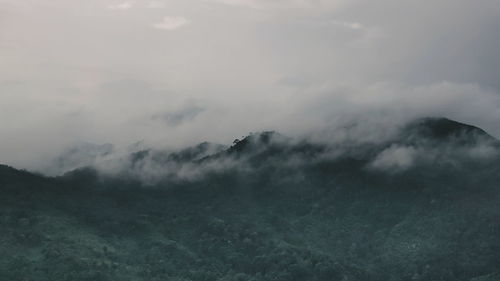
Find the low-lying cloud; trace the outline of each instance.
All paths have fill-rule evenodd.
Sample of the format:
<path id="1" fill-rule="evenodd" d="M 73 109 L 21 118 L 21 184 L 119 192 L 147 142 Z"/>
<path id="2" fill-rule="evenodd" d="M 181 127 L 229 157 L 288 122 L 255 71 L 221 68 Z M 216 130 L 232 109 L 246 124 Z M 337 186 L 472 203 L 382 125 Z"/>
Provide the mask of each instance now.
<path id="1" fill-rule="evenodd" d="M 387 137 L 396 124 L 422 116 L 442 116 L 479 126 L 495 136 L 500 136 L 500 85 L 496 73 L 500 73 L 499 7 L 491 1 L 440 0 L 432 3 L 417 1 L 271 1 L 252 0 L 158 1 L 53 1 L 49 4 L 34 0 L 20 1 L 7 0 L 1 4 L 0 53 L 3 66 L 0 70 L 0 162 L 31 169 L 38 169 L 65 149 L 81 142 L 112 143 L 118 151 L 142 139 L 148 147 L 177 149 L 204 141 L 227 143 L 250 132 L 276 130 L 290 136 L 313 135 L 319 140 L 347 138 L 372 141 Z M 183 105 L 193 103 L 201 109 L 183 112 Z M 350 127 L 349 133 L 336 129 Z"/>
<path id="2" fill-rule="evenodd" d="M 398 171 L 405 170 L 409 168 L 413 165 L 416 160 L 417 154 L 418 153 L 416 149 L 412 147 L 396 146 L 392 146 L 386 149 L 379 153 L 370 165 L 372 168 L 382 170 L 393 171 L 397 172 Z"/>

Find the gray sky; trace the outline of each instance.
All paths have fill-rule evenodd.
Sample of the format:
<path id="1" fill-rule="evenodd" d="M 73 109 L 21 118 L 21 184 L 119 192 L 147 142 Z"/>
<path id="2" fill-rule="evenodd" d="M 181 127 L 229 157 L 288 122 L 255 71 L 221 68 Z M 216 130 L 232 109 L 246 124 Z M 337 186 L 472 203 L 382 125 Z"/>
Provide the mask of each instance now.
<path id="1" fill-rule="evenodd" d="M 444 116 L 480 126 L 496 136 L 500 136 L 500 35 L 500 6 L 497 0 L 436 0 L 432 1 L 370 0 L 130 0 L 0 0 L 0 162 L 32 169 L 39 167 L 44 161 L 76 142 L 111 143 L 123 146 L 142 140 L 149 145 L 171 147 L 187 146 L 204 140 L 226 143 L 251 131 L 275 129 L 290 135 L 298 135 L 354 120 L 402 120 L 420 116 Z"/>

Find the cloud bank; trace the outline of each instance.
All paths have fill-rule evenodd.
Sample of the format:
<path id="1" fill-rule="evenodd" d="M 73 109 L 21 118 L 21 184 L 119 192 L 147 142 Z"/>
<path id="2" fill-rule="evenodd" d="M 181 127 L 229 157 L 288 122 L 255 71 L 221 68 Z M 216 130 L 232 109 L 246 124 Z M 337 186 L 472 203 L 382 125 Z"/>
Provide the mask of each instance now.
<path id="1" fill-rule="evenodd" d="M 479 126 L 496 136 L 500 136 L 500 83 L 497 76 L 500 71 L 500 38 L 498 34 L 500 7 L 493 1 L 438 0 L 433 2 L 384 0 L 380 1 L 323 1 L 303 0 L 291 1 L 229 0 L 132 2 L 55 0 L 48 3 L 32 0 L 22 1 L 4 0 L 0 6 L 0 78 L 0 162 L 26 168 L 35 169 L 77 142 L 101 144 L 112 143 L 119 149 L 141 140 L 153 147 L 184 147 L 204 140 L 228 144 L 236 137 L 263 130 L 277 130 L 289 135 L 305 135 L 317 130 L 333 138 L 342 138 L 334 130 L 356 122 L 368 124 L 356 134 L 361 138 L 377 138 L 384 128 L 420 116 L 443 116 Z M 185 112 L 187 105 L 203 109 Z M 381 129 L 374 130 L 369 124 L 379 124 Z"/>

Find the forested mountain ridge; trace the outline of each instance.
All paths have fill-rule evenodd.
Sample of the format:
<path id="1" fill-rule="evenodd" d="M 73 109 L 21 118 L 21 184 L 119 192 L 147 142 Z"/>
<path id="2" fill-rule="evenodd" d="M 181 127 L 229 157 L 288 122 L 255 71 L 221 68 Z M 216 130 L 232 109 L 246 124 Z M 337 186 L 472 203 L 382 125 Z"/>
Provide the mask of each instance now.
<path id="1" fill-rule="evenodd" d="M 479 128 L 442 118 L 425 118 L 410 123 L 386 140 L 372 143 L 356 142 L 331 143 L 292 139 L 275 132 L 256 133 L 238 140 L 228 147 L 206 143 L 177 152 L 168 152 L 146 149 L 127 156 L 116 169 L 101 170 L 99 166 L 82 167 L 58 177 L 48 177 L 0 165 L 0 250 L 0 280 L 207 280 L 395 280 L 500 280 L 500 159 L 498 155 L 498 141 Z"/>

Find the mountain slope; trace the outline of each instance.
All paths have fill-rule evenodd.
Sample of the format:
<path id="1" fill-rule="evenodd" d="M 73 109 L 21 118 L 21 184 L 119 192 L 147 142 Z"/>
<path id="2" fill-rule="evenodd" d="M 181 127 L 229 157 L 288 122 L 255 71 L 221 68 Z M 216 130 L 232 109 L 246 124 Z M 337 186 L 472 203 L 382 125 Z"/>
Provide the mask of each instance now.
<path id="1" fill-rule="evenodd" d="M 236 142 L 227 149 L 216 149 L 207 154 L 203 146 L 171 154 L 149 152 L 133 161 L 117 174 L 107 174 L 91 168 L 82 169 L 57 178 L 46 178 L 0 166 L 0 215 L 0 248 L 3 254 L 0 258 L 0 280 L 284 280 L 471 280 L 499 280 L 500 248 L 500 168 L 494 141 L 490 136 L 478 141 L 475 136 L 484 137 L 481 130 L 444 119 L 430 119 L 407 125 L 395 138 L 383 143 L 363 144 L 320 144 L 294 140 L 273 132 L 254 134 Z M 488 147 L 488 157 L 476 152 L 477 148 Z M 152 182 L 148 169 L 153 170 L 156 177 Z"/>

